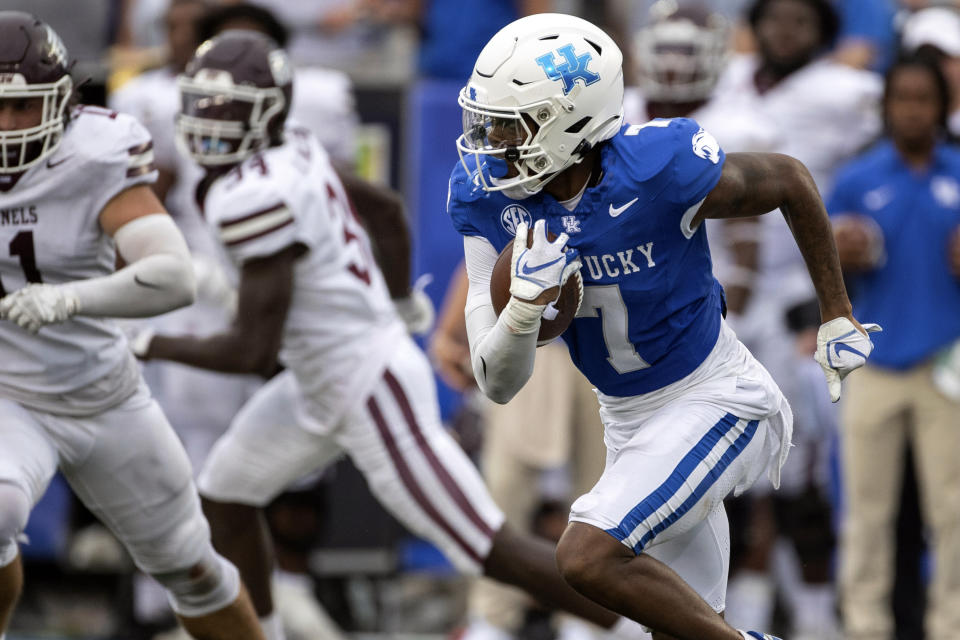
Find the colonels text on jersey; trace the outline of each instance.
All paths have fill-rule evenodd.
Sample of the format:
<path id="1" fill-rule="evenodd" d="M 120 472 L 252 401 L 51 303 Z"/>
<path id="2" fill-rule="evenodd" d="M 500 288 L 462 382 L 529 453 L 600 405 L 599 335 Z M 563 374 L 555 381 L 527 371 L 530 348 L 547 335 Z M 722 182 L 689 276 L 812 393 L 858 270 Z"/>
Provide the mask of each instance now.
<path id="1" fill-rule="evenodd" d="M 449 213 L 461 234 L 485 237 L 498 251 L 511 240 L 518 221 L 546 220 L 549 231 L 570 235 L 569 245 L 581 252 L 584 299 L 575 321 L 563 335 L 576 365 L 601 392 L 615 396 L 628 396 L 648 392 L 685 377 L 702 362 L 718 340 L 724 293 L 712 274 L 705 228 L 690 229 L 690 223 L 699 205 L 719 179 L 725 156 L 712 136 L 691 119 L 661 120 L 639 125 L 626 125 L 602 149 L 603 176 L 598 185 L 587 189 L 572 212 L 543 191 L 517 202 L 497 192 L 485 192 L 459 163 L 450 179 Z"/>
<path id="2" fill-rule="evenodd" d="M 137 184 L 154 182 L 155 178 L 151 137 L 134 118 L 98 107 L 81 106 L 75 109 L 58 150 L 21 174 L 4 174 L 10 179 L 0 192 L 0 298 L 32 282 L 54 284 L 108 275 L 116 270 L 114 241 L 101 229 L 97 215 L 115 195 Z M 46 326 L 34 335 L 9 322 L 0 322 L 0 359 L 5 363 L 0 375 L 0 391 L 28 405 L 42 405 L 45 397 L 78 392 L 87 385 L 115 372 L 134 389 L 139 377 L 119 374 L 137 369 L 120 332 L 111 321 L 99 318 L 75 316 L 63 323 Z M 129 394 L 132 388 L 116 388 L 117 395 Z M 104 402 L 113 402 L 113 394 Z"/>
<path id="3" fill-rule="evenodd" d="M 404 332 L 381 274 L 374 261 L 368 236 L 357 219 L 327 154 L 308 131 L 289 127 L 282 145 L 256 153 L 214 183 L 205 197 L 204 214 L 237 264 L 271 255 L 295 243 L 309 249 L 296 265 L 293 296 L 286 323 L 280 357 L 295 373 L 310 400 L 332 425 L 350 399 L 364 396 L 356 381 L 377 380 L 370 372 L 379 370 L 392 353 L 397 336 Z"/>

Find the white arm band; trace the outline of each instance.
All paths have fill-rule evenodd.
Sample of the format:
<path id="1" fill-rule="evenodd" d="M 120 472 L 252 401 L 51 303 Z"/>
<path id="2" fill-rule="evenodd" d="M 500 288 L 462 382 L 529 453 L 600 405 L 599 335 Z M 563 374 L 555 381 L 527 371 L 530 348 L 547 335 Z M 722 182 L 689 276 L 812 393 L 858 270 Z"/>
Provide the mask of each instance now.
<path id="1" fill-rule="evenodd" d="M 531 331 L 520 333 L 510 327 L 508 320 L 509 312 L 505 309 L 498 320 L 494 311 L 490 296 L 490 279 L 498 254 L 488 240 L 477 237 L 464 237 L 465 264 L 469 282 L 465 312 L 466 326 L 474 374 L 480 388 L 489 398 L 498 403 L 505 404 L 519 391 L 532 374 L 539 326 L 538 320 Z M 511 299 L 510 303 L 530 307 L 528 314 L 538 318 L 543 307 L 527 304 Z"/>
<path id="2" fill-rule="evenodd" d="M 192 303 L 196 293 L 194 274 L 189 251 L 182 235 L 169 215 L 158 213 L 135 218 L 118 229 L 113 237 L 119 253 L 128 264 L 111 275 L 66 284 L 78 301 L 78 314 L 90 316 L 125 317 L 144 317 L 160 314 Z"/>

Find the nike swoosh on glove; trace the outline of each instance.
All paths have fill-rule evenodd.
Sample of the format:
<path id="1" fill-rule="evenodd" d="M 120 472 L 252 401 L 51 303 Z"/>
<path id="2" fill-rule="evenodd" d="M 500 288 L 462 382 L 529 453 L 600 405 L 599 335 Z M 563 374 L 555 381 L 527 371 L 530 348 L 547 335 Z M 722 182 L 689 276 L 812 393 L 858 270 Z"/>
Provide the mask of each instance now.
<path id="1" fill-rule="evenodd" d="M 781 640 L 774 636 L 755 631 L 750 631 L 738 630 L 745 640 Z"/>
<path id="2" fill-rule="evenodd" d="M 871 340 L 857 329 L 850 320 L 844 317 L 839 317 L 821 325 L 818 332 L 815 359 L 821 366 L 824 372 L 832 402 L 838 402 L 841 392 L 841 381 L 852 371 L 864 365 L 874 346 Z M 878 324 L 868 323 L 862 325 L 868 333 L 883 331 Z"/>
<path id="3" fill-rule="evenodd" d="M 552 242 L 547 239 L 545 220 L 540 219 L 534 225 L 532 246 L 527 248 L 528 225 L 524 222 L 518 225 L 512 251 L 510 294 L 514 297 L 525 302 L 533 302 L 545 292 L 555 287 L 556 293 L 554 300 L 559 297 L 561 287 L 572 273 L 580 269 L 579 253 L 574 249 L 565 248 L 569 238 L 566 233 L 562 233 Z"/>
<path id="4" fill-rule="evenodd" d="M 61 285 L 37 284 L 28 285 L 6 296 L 0 302 L 0 318 L 4 318 L 33 333 L 37 333 L 42 326 L 63 322 L 79 311 L 79 301 L 68 287 Z"/>

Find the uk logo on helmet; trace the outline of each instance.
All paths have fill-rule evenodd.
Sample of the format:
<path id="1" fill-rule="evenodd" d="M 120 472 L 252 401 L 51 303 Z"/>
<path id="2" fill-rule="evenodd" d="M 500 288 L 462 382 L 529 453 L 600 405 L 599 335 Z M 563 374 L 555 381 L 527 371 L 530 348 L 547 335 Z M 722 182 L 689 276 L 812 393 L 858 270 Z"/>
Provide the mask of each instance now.
<path id="1" fill-rule="evenodd" d="M 562 64 L 557 64 L 557 60 L 553 52 L 545 54 L 535 59 L 536 63 L 541 66 L 549 79 L 556 81 L 562 81 L 564 95 L 568 94 L 573 88 L 576 81 L 580 80 L 585 87 L 600 80 L 599 73 L 592 72 L 587 68 L 592 58 L 592 54 L 588 52 L 578 56 L 575 52 L 572 43 L 556 49 L 556 53 L 563 57 Z"/>
<path id="2" fill-rule="evenodd" d="M 501 217 L 501 222 L 503 226 L 510 234 L 515 235 L 517 228 L 521 222 L 525 222 L 529 225 L 532 225 L 532 217 L 528 210 L 522 206 L 518 205 L 509 205 L 502 210 Z"/>

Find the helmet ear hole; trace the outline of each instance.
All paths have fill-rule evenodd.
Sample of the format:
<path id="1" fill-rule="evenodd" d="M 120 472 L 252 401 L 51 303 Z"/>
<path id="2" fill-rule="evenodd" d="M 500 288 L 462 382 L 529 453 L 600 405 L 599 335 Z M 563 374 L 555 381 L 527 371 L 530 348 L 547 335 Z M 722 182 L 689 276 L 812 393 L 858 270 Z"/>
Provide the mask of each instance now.
<path id="1" fill-rule="evenodd" d="M 585 116 L 587 117 L 582 118 L 564 130 L 567 133 L 575 134 L 580 132 L 592 118 L 589 116 Z"/>

